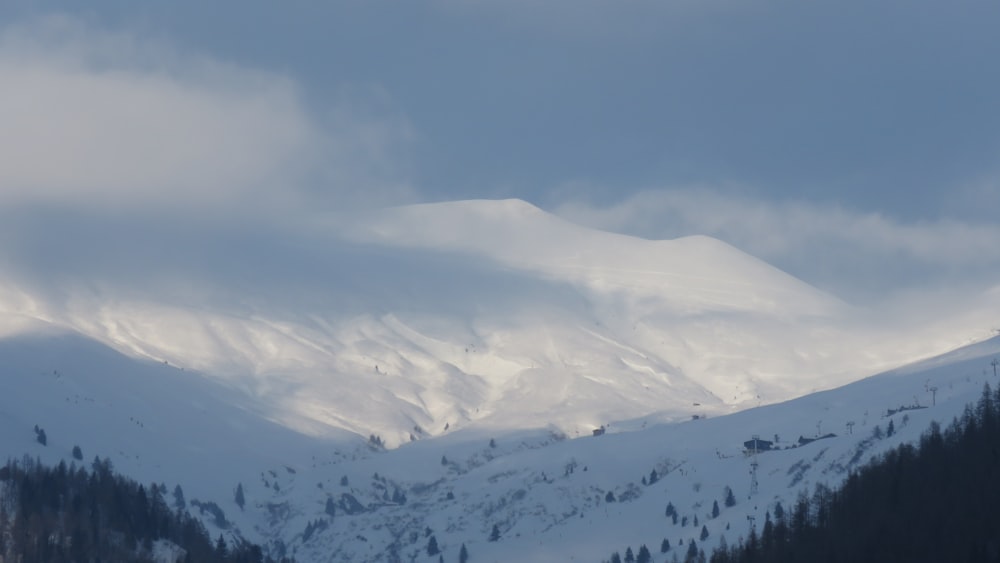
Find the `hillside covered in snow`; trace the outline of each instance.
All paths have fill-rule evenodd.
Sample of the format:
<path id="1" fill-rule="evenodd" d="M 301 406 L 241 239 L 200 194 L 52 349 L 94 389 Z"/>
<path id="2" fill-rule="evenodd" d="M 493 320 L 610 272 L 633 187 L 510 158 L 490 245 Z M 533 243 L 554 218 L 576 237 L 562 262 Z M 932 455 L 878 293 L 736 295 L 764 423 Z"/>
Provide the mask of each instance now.
<path id="1" fill-rule="evenodd" d="M 386 209 L 343 221 L 305 223 L 264 263 L 246 254 L 167 279 L 155 271 L 124 289 L 111 278 L 78 276 L 43 284 L 26 275 L 0 278 L 0 444 L 6 457 L 37 456 L 45 463 L 72 462 L 78 446 L 87 464 L 97 455 L 131 478 L 183 488 L 190 511 L 199 513 L 212 533 L 262 543 L 273 556 L 293 555 L 300 561 L 437 561 L 430 539 L 448 560 L 456 560 L 463 543 L 474 561 L 598 561 L 627 547 L 736 542 L 779 501 L 788 506 L 800 491 L 818 483 L 836 483 L 879 451 L 918 437 L 932 420 L 947 422 L 995 379 L 991 362 L 1000 354 L 995 325 L 1000 291 L 982 295 L 980 308 L 945 315 L 863 309 L 843 302 L 717 240 L 701 237 L 651 241 L 583 228 L 519 201 L 466 201 Z M 755 480 L 743 444 L 755 436 L 770 443 L 756 458 Z M 36 426 L 46 432 L 46 445 L 37 440 Z"/>
<path id="2" fill-rule="evenodd" d="M 1000 300 L 1000 291 L 983 297 L 984 308 L 949 314 L 862 310 L 845 303 L 719 241 L 705 237 L 651 241 L 579 227 L 519 200 L 450 202 L 380 210 L 345 221 L 313 222 L 281 237 L 237 242 L 260 252 L 234 252 L 224 261 L 194 255 L 164 271 L 142 248 L 119 258 L 147 265 L 123 281 L 116 271 L 77 267 L 69 256 L 59 278 L 25 274 L 0 279 L 0 335 L 26 334 L 40 327 L 80 333 L 126 354 L 195 371 L 243 394 L 265 417 L 300 432 L 320 437 L 346 430 L 362 436 L 377 435 L 390 447 L 469 426 L 503 429 L 530 429 L 552 425 L 570 436 L 585 434 L 604 423 L 657 413 L 677 421 L 693 414 L 714 415 L 781 401 L 956 348 L 991 334 L 990 304 Z M 36 252 L 59 258 L 64 251 L 41 245 Z M 228 244 L 209 238 L 203 246 Z"/>
<path id="3" fill-rule="evenodd" d="M 573 438 L 554 428 L 533 430 L 463 429 L 389 450 L 347 433 L 335 438 L 303 435 L 260 417 L 253 404 L 236 404 L 232 390 L 181 369 L 126 357 L 80 337 L 48 335 L 8 340 L 0 349 L 6 389 L 0 404 L 0 440 L 9 456 L 29 455 L 51 465 L 77 463 L 87 466 L 94 457 L 108 458 L 117 471 L 169 491 L 182 490 L 188 511 L 201 517 L 213 538 L 221 534 L 231 543 L 245 539 L 263 544 L 272 556 L 290 555 L 301 561 L 437 561 L 427 552 L 431 541 L 450 560 L 457 560 L 462 545 L 478 561 L 601 561 L 615 551 L 668 544 L 680 550 L 694 541 L 707 552 L 722 543 L 736 544 L 780 502 L 786 509 L 818 483 L 834 486 L 881 451 L 916 440 L 933 420 L 945 425 L 979 397 L 985 383 L 998 384 L 992 370 L 1000 351 L 1000 336 L 946 355 L 792 401 L 722 416 L 692 417 L 682 422 L 664 422 L 655 416 L 610 423 L 603 435 Z M 758 455 L 748 455 L 745 443 L 756 437 L 762 441 Z M 38 442 L 35 425 L 46 434 L 45 445 Z"/>

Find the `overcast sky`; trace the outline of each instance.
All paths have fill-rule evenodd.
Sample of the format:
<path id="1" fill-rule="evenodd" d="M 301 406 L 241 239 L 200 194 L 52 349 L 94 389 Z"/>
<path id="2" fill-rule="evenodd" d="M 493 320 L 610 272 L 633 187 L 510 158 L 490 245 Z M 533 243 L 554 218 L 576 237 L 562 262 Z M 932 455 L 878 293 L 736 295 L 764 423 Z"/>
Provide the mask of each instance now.
<path id="1" fill-rule="evenodd" d="M 1000 5 L 994 1 L 773 1 L 689 0 L 629 1 L 430 0 L 425 2 L 154 2 L 68 1 L 0 3 L 0 231 L 8 264 L 37 246 L 40 221 L 77 226 L 73 254 L 151 225 L 157 241 L 175 241 L 169 230 L 245 232 L 254 220 L 272 228 L 304 213 L 341 212 L 362 206 L 457 199 L 518 197 L 584 224 L 652 239 L 701 233 L 716 236 L 818 286 L 860 302 L 908 289 L 985 288 L 1000 283 Z"/>

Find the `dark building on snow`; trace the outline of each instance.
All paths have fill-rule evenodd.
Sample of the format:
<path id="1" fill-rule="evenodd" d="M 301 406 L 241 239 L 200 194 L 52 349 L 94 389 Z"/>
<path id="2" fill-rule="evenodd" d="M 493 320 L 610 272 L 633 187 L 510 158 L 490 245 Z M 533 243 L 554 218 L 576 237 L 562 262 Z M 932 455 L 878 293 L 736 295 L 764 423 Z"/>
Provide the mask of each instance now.
<path id="1" fill-rule="evenodd" d="M 768 451 L 772 449 L 773 443 L 772 441 L 764 440 L 758 438 L 754 438 L 744 442 L 745 451 L 752 452 L 756 451 L 759 452 Z"/>

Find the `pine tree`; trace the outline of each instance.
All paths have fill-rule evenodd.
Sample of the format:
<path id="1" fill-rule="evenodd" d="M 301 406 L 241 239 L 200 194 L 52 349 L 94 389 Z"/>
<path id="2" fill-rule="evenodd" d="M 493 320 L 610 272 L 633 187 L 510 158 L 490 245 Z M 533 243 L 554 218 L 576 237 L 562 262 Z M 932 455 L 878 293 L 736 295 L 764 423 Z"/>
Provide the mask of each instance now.
<path id="1" fill-rule="evenodd" d="M 643 545 L 641 545 L 636 559 L 636 563 L 651 563 L 652 557 L 650 552 L 644 543 Z"/>
<path id="2" fill-rule="evenodd" d="M 724 535 L 720 534 L 719 546 L 716 549 L 717 552 L 724 552 L 722 553 L 728 552 L 728 545 Z"/>
<path id="3" fill-rule="evenodd" d="M 234 494 L 234 500 L 241 510 L 243 510 L 245 504 L 245 500 L 243 488 L 241 483 L 239 482 Z"/>
<path id="4" fill-rule="evenodd" d="M 463 543 L 460 550 L 459 557 L 459 563 L 468 563 L 469 555 L 465 544 Z"/>
<path id="5" fill-rule="evenodd" d="M 700 535 L 700 540 L 702 541 L 706 540 L 709 536 L 709 533 L 706 526 L 703 525 L 702 528 Z"/>
<path id="6" fill-rule="evenodd" d="M 670 549 L 671 548 L 669 540 L 665 537 L 661 543 L 660 552 L 663 553 L 667 553 Z"/>
<path id="7" fill-rule="evenodd" d="M 81 448 L 77 445 L 75 445 L 72 450 L 72 457 L 78 461 L 82 461 L 83 460 L 83 456 Z"/>
<path id="8" fill-rule="evenodd" d="M 498 525 L 494 524 L 490 535 L 487 541 L 493 542 L 497 542 L 500 537 L 500 531 Z"/>
<path id="9" fill-rule="evenodd" d="M 693 539 L 689 542 L 689 546 L 685 557 L 685 561 L 689 562 L 697 559 L 698 555 L 698 550 L 697 543 Z"/>
<path id="10" fill-rule="evenodd" d="M 732 490 L 729 486 L 726 486 L 724 490 L 725 491 L 724 496 L 724 505 L 727 507 L 732 507 L 736 505 L 736 500 Z"/>
<path id="11" fill-rule="evenodd" d="M 611 557 L 610 562 L 611 563 L 622 563 L 621 557 L 618 552 L 614 552 Z"/>
<path id="12" fill-rule="evenodd" d="M 427 552 L 429 556 L 432 556 L 441 553 L 435 536 L 432 535 L 429 539 L 427 546 Z"/>
<path id="13" fill-rule="evenodd" d="M 718 517 L 720 513 L 720 510 L 717 501 L 713 500 L 712 514 L 711 512 L 713 520 L 714 519 Z"/>
<path id="14" fill-rule="evenodd" d="M 655 468 L 651 471 L 649 478 L 649 485 L 655 484 L 659 479 L 659 476 Z"/>
<path id="15" fill-rule="evenodd" d="M 624 563 L 635 563 L 635 557 L 633 552 L 630 546 L 626 549 L 624 560 Z"/>
<path id="16" fill-rule="evenodd" d="M 765 512 L 765 521 L 760 538 L 762 547 L 765 550 L 769 550 L 773 548 L 775 537 L 775 527 L 771 519 L 770 512 Z"/>
<path id="17" fill-rule="evenodd" d="M 891 437 L 894 435 L 895 431 L 894 421 L 890 419 L 890 421 L 887 430 L 887 437 Z"/>
<path id="18" fill-rule="evenodd" d="M 393 502 L 399 505 L 405 505 L 407 501 L 406 495 L 397 487 L 394 491 L 392 498 Z"/>
<path id="19" fill-rule="evenodd" d="M 184 496 L 183 490 L 179 484 L 177 484 L 174 489 L 173 493 L 174 501 L 174 505 L 177 510 L 182 510 L 186 508 L 186 502 Z"/>
<path id="20" fill-rule="evenodd" d="M 328 497 L 326 501 L 325 508 L 325 513 L 331 517 L 331 518 L 335 517 L 336 511 L 336 507 L 332 497 Z"/>

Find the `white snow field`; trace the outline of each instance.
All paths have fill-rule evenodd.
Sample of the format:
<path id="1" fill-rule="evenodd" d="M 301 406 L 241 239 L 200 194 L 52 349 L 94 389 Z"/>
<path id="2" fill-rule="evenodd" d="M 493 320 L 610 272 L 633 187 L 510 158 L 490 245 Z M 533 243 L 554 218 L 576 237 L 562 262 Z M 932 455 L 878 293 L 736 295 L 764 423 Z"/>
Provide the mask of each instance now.
<path id="1" fill-rule="evenodd" d="M 601 561 L 616 551 L 645 544 L 656 554 L 663 538 L 682 550 L 706 528 L 710 538 L 698 544 L 709 551 L 724 537 L 730 544 L 747 535 L 749 515 L 759 524 L 777 501 L 790 508 L 798 494 L 819 483 L 835 484 L 878 452 L 919 437 L 933 419 L 946 425 L 967 403 L 977 400 L 985 383 L 998 384 L 990 363 L 1000 355 L 1000 336 L 963 348 L 944 356 L 786 402 L 722 416 L 663 423 L 661 415 L 610 423 L 604 436 L 572 438 L 554 428 L 533 430 L 465 429 L 387 450 L 372 447 L 354 435 L 316 437 L 297 433 L 259 416 L 261 405 L 241 402 L 241 395 L 196 374 L 146 360 L 133 360 L 79 336 L 51 334 L 8 338 L 0 346 L 4 391 L 0 398 L 0 441 L 7 457 L 36 456 L 48 463 L 71 462 L 73 445 L 81 446 L 86 464 L 96 456 L 109 457 L 117 470 L 141 481 L 181 486 L 188 501 L 214 502 L 224 510 L 228 527 L 220 527 L 209 512 L 203 515 L 210 532 L 244 537 L 296 556 L 299 561 L 345 561 L 438 560 L 427 555 L 428 528 L 448 560 L 456 560 L 463 542 L 475 561 Z M 742 443 L 757 434 L 780 449 L 758 454 L 757 494 L 751 494 L 751 458 L 745 455 Z M 247 501 L 242 511 L 233 500 L 236 486 L 242 483 Z M 731 488 L 738 503 L 731 508 L 723 505 L 725 487 Z M 34 424 L 47 431 L 46 447 L 35 441 Z M 668 502 L 677 507 L 678 524 L 664 515 Z M 337 507 L 332 518 L 324 511 L 329 498 Z M 798 439 L 833 435 L 801 446 Z M 501 532 L 498 541 L 488 541 L 494 525 Z M 713 501 L 720 505 L 720 517 L 711 519 Z M 659 480 L 645 485 L 654 469 Z M 891 420 L 896 434 L 886 436 Z M 877 426 L 884 437 L 872 438 Z"/>
<path id="2" fill-rule="evenodd" d="M 96 279 L 44 293 L 19 279 L 0 279 L 0 455 L 70 461 L 73 445 L 81 446 L 87 464 L 97 454 L 139 481 L 181 485 L 188 500 L 213 501 L 224 509 L 229 526 L 224 530 L 205 515 L 211 531 L 243 536 L 306 561 L 437 561 L 426 554 L 429 528 L 449 561 L 465 542 L 473 561 L 597 561 L 644 543 L 656 554 L 664 537 L 678 550 L 707 527 L 706 549 L 746 534 L 749 515 L 760 521 L 779 498 L 788 507 L 800 490 L 818 482 L 835 483 L 877 452 L 919 436 L 931 420 L 947 422 L 980 394 L 985 380 L 996 386 L 990 361 L 1000 353 L 997 331 L 1000 289 L 978 297 L 975 308 L 942 314 L 855 308 L 723 243 L 703 236 L 653 242 L 579 227 L 519 201 L 468 201 L 395 208 L 360 217 L 355 224 L 305 224 L 299 236 L 325 251 L 278 260 L 265 288 L 248 283 L 167 297 L 152 290 L 113 291 Z M 759 455 L 758 492 L 750 496 L 750 462 L 741 445 L 756 433 L 782 449 Z M 895 436 L 870 440 L 874 427 L 887 430 L 886 410 L 920 405 L 892 416 Z M 673 525 L 663 512 L 670 501 L 689 523 Z M 830 433 L 836 436 L 791 449 L 794 440 Z M 721 506 L 725 485 L 736 493 L 737 506 Z M 243 511 L 232 500 L 240 482 L 248 503 Z M 35 442 L 34 424 L 46 430 L 48 446 Z M 640 482 L 655 469 L 660 479 L 648 487 Z M 720 502 L 721 516 L 710 519 L 713 499 Z M 328 498 L 337 506 L 334 518 L 324 512 Z M 389 449 L 368 445 L 373 434 Z M 495 525 L 501 538 L 487 541 Z M 589 436 L 603 424 L 605 436 Z"/>

